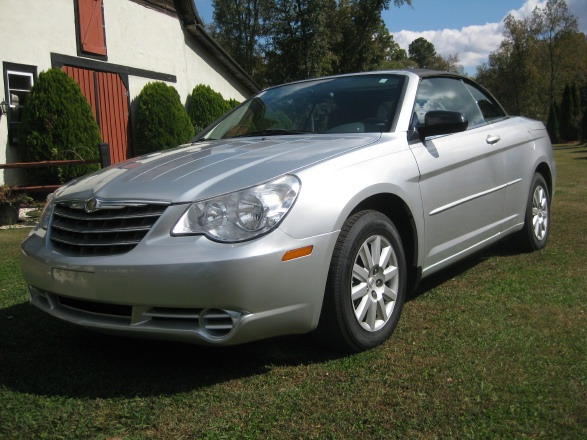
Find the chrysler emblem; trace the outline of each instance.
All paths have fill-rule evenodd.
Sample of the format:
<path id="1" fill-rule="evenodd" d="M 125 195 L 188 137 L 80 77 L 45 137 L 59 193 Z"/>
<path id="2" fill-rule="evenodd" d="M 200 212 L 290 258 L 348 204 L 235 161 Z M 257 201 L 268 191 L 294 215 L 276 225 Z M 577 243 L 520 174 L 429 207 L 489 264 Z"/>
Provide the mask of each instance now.
<path id="1" fill-rule="evenodd" d="M 99 200 L 95 198 L 91 198 L 93 199 L 90 199 L 85 202 L 84 209 L 86 213 L 92 213 L 98 210 L 99 208 Z"/>

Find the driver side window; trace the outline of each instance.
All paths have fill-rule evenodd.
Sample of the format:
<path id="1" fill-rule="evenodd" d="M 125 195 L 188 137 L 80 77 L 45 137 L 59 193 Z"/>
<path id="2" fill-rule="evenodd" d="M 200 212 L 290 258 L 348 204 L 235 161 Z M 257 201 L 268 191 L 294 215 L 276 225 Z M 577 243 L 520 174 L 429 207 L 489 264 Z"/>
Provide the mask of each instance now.
<path id="1" fill-rule="evenodd" d="M 461 80 L 456 78 L 451 78 L 439 77 L 437 78 L 429 78 L 423 79 L 420 83 L 416 99 L 415 113 L 420 124 L 424 124 L 426 112 L 434 110 L 443 110 L 457 112 L 464 114 L 468 121 L 468 128 L 485 124 L 485 120 L 474 98 Z"/>

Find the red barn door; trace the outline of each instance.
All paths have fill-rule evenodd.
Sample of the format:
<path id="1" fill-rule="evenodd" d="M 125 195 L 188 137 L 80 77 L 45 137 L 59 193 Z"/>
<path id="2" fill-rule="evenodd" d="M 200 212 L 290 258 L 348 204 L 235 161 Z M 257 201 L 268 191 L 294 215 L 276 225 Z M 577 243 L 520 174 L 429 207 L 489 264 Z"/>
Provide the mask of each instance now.
<path id="1" fill-rule="evenodd" d="M 109 143 L 110 149 L 111 163 L 118 163 L 130 157 L 129 146 L 129 121 L 128 90 L 118 74 L 91 70 L 64 65 L 63 70 L 79 84 L 82 92 L 90 104 L 94 115 L 99 125 L 103 141 Z"/>

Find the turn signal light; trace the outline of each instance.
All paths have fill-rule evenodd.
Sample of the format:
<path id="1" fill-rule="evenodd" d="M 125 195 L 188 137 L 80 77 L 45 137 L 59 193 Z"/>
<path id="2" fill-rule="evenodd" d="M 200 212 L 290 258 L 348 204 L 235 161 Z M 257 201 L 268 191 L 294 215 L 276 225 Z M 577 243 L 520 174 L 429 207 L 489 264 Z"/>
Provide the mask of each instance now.
<path id="1" fill-rule="evenodd" d="M 282 258 L 282 261 L 287 261 L 291 260 L 310 255 L 311 254 L 313 250 L 313 245 L 287 251 Z"/>

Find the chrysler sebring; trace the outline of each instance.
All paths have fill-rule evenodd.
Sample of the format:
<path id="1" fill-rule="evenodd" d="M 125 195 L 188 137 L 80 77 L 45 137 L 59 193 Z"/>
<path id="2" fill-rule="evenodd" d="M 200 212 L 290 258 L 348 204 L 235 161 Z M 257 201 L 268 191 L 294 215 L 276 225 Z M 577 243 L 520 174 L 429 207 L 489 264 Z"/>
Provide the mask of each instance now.
<path id="1" fill-rule="evenodd" d="M 422 279 L 512 233 L 529 251 L 544 248 L 549 234 L 551 198 L 556 177 L 551 143 L 542 122 L 508 115 L 490 93 L 469 79 L 445 72 L 411 70 L 362 73 L 301 81 L 263 90 L 205 129 L 188 145 L 131 159 L 66 184 L 52 195 L 38 224 L 22 244 L 21 262 L 32 304 L 52 316 L 86 328 L 118 334 L 217 345 L 235 344 L 280 335 L 314 332 L 328 344 L 350 352 L 372 348 L 389 338 L 398 322 L 406 293 Z"/>

